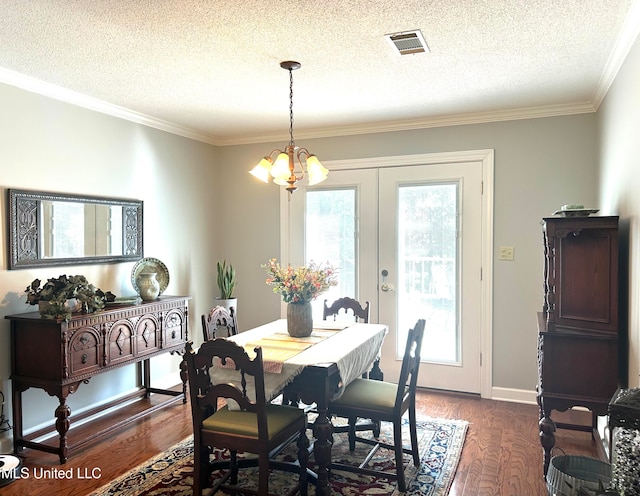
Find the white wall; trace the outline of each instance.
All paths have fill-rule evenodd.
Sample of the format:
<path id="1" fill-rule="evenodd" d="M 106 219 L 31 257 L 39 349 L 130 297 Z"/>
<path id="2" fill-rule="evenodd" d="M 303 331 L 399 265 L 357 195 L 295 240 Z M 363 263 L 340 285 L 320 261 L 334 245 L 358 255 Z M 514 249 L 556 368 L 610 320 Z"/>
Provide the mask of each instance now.
<path id="1" fill-rule="evenodd" d="M 145 203 L 145 255 L 160 258 L 168 267 L 172 278 L 166 293 L 191 295 L 190 326 L 196 342 L 200 342 L 198 317 L 209 308 L 215 292 L 215 260 L 225 258 L 238 269 L 239 328 L 246 329 L 279 316 L 280 300 L 265 283 L 265 274 L 259 265 L 280 254 L 279 192 L 276 186 L 259 183 L 247 173 L 262 155 L 287 142 L 217 148 L 76 107 L 0 84 L 0 150 L 3 227 L 0 231 L 0 316 L 27 311 L 22 291 L 31 280 L 72 272 L 82 274 L 99 287 L 124 295 L 133 293 L 129 280 L 132 263 L 124 264 L 7 271 L 6 188 L 34 189 L 143 199 Z M 539 220 L 567 202 L 602 208 L 598 203 L 598 157 L 596 114 L 570 116 L 299 141 L 325 160 L 331 160 L 480 149 L 495 149 L 495 246 L 516 246 L 514 262 L 494 261 L 493 385 L 508 392 L 533 392 L 537 379 L 535 314 L 542 306 L 542 246 Z M 68 399 L 73 412 L 134 386 L 130 369 L 97 376 Z M 57 402 L 37 389 L 25 393 L 26 429 L 51 419 Z M 8 322 L 0 318 L 0 374 L 3 390 L 8 393 L 10 367 Z M 177 383 L 176 364 L 154 358 L 154 377 L 167 375 Z"/>
<path id="2" fill-rule="evenodd" d="M 598 113 L 601 169 L 601 203 L 606 212 L 619 213 L 628 240 L 629 320 L 629 387 L 638 387 L 640 383 L 640 181 L 640 41 L 636 40 L 607 95 Z"/>
<path id="3" fill-rule="evenodd" d="M 190 332 L 200 341 L 199 315 L 210 306 L 215 292 L 214 277 L 216 256 L 214 247 L 212 186 L 216 183 L 215 172 L 216 151 L 215 147 L 60 102 L 0 84 L 0 211 L 2 222 L 0 237 L 0 384 L 8 400 L 4 412 L 11 417 L 9 321 L 3 319 L 5 315 L 34 310 L 25 305 L 24 288 L 35 278 L 43 279 L 62 274 L 84 274 L 94 285 L 119 295 L 136 294 L 130 282 L 131 263 L 14 270 L 7 270 L 7 188 L 14 188 L 139 199 L 144 200 L 144 255 L 158 258 L 165 263 L 170 273 L 170 282 L 165 294 L 188 295 L 192 297 L 190 304 Z M 136 387 L 134 366 L 92 378 L 89 384 L 83 384 L 67 400 L 73 412 Z M 29 429 L 44 422 L 52 422 L 57 401 L 41 390 L 31 389 L 24 394 L 25 428 Z M 165 356 L 152 359 L 153 380 L 175 384 L 179 383 L 177 358 Z"/>
<path id="4" fill-rule="evenodd" d="M 524 390 L 532 400 L 537 380 L 537 340 L 536 313 L 542 309 L 543 252 L 540 220 L 564 204 L 575 203 L 598 207 L 598 164 L 595 114 L 580 115 L 378 134 L 319 139 L 298 140 L 298 145 L 307 147 L 322 160 L 334 160 L 481 149 L 495 149 L 495 249 L 505 245 L 515 246 L 515 261 L 509 262 L 494 260 L 493 384 L 506 396 L 517 397 Z M 279 256 L 278 188 L 272 184 L 264 185 L 246 173 L 263 156 L 284 142 L 226 147 L 220 149 L 220 178 L 227 186 L 222 193 L 225 203 L 237 205 L 241 200 L 245 208 L 235 208 L 230 218 L 222 220 L 225 236 L 219 252 L 238 267 L 240 276 L 238 291 L 242 329 L 279 316 L 280 301 L 265 284 L 264 272 L 259 267 L 270 258 Z"/>

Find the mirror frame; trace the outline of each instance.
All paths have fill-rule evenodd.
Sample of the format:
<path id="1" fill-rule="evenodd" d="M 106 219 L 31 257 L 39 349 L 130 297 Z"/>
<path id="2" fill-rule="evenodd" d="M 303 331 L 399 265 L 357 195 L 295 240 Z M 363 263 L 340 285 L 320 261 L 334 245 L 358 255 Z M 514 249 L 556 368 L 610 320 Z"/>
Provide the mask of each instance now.
<path id="1" fill-rule="evenodd" d="M 16 269 L 36 267 L 47 267 L 84 264 L 118 263 L 140 260 L 143 256 L 143 202 L 139 200 L 133 200 L 25 190 L 8 189 L 9 243 L 9 269 Z M 39 205 L 40 201 L 58 201 L 123 206 L 123 255 L 112 255 L 64 258 L 40 258 L 41 246 L 39 219 Z"/>

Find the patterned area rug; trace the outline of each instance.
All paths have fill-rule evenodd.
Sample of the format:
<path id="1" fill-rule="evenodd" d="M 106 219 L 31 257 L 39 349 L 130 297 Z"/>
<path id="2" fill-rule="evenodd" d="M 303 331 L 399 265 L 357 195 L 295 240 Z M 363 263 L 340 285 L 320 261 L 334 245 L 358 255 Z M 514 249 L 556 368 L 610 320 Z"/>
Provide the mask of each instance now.
<path id="1" fill-rule="evenodd" d="M 347 496 L 374 494 L 379 495 L 446 496 L 454 477 L 465 438 L 468 421 L 425 418 L 418 421 L 417 426 L 421 458 L 421 463 L 418 468 L 414 467 L 409 456 L 405 455 L 405 474 L 408 489 L 406 493 L 399 493 L 393 481 L 334 470 L 331 475 L 332 494 Z M 99 489 L 91 496 L 186 496 L 192 494 L 193 445 L 192 438 L 188 438 L 163 453 L 138 466 L 130 472 Z M 356 464 L 364 458 L 369 447 L 359 442 L 354 453 L 349 452 L 346 434 L 336 434 L 332 451 L 333 458 L 348 463 L 357 460 Z M 270 492 L 281 494 L 290 486 L 293 475 L 275 470 L 270 477 Z M 392 471 L 394 464 L 392 451 L 380 449 L 370 463 L 379 468 Z M 257 469 L 240 469 L 240 485 L 257 487 Z M 392 439 L 391 423 L 382 423 L 381 438 L 388 441 Z M 285 451 L 280 456 L 295 461 L 295 445 L 291 445 L 290 452 Z M 408 429 L 405 425 L 402 432 L 408 439 Z M 309 495 L 315 494 L 314 488 L 310 486 Z M 211 456 L 224 456 L 221 452 Z M 313 456 L 309 468 L 313 468 Z"/>

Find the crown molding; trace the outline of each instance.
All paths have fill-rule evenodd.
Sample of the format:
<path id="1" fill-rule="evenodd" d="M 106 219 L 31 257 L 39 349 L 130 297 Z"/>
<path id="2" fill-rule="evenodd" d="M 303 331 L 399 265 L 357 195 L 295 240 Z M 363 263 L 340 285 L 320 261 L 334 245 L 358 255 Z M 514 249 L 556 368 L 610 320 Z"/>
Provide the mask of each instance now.
<path id="1" fill-rule="evenodd" d="M 167 132 L 210 144 L 217 144 L 215 138 L 185 127 L 147 115 L 94 98 L 75 91 L 6 69 L 0 67 L 0 82 L 37 94 L 80 107 Z"/>
<path id="2" fill-rule="evenodd" d="M 636 40 L 640 34 L 640 0 L 635 0 L 632 4 L 626 18 L 622 29 L 599 81 L 597 87 L 594 98 L 594 105 L 597 110 L 604 99 Z"/>
<path id="3" fill-rule="evenodd" d="M 418 119 L 381 122 L 361 125 L 334 126 L 329 128 L 301 129 L 296 129 L 296 138 L 308 139 L 379 133 L 474 124 L 570 115 L 595 112 L 596 110 L 592 102 L 579 102 L 575 103 L 514 109 L 500 111 L 464 114 L 451 115 Z M 222 138 L 215 140 L 218 146 L 236 145 L 280 141 L 289 138 L 282 133 L 273 133 L 250 136 Z"/>
<path id="4" fill-rule="evenodd" d="M 218 146 L 226 146 L 279 141 L 288 139 L 284 132 L 272 133 L 249 136 L 235 136 L 227 137 L 207 135 L 192 129 L 137 112 L 49 83 L 0 67 L 0 82 L 67 103 L 194 140 Z M 597 109 L 592 102 L 578 102 L 574 103 L 513 109 L 498 111 L 441 116 L 417 119 L 393 121 L 302 130 L 295 132 L 298 138 L 307 139 L 381 133 L 463 125 L 558 116 L 595 112 Z"/>

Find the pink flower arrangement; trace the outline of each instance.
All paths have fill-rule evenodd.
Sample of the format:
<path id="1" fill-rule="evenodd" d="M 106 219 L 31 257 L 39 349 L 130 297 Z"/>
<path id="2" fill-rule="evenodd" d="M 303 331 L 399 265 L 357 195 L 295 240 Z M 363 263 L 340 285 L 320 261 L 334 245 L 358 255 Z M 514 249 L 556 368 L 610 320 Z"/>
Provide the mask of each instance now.
<path id="1" fill-rule="evenodd" d="M 273 292 L 281 295 L 285 303 L 306 303 L 311 301 L 330 287 L 337 285 L 336 272 L 334 268 L 328 264 L 323 265 L 312 262 L 305 266 L 300 266 L 295 268 L 288 266 L 283 268 L 275 259 L 271 259 L 268 264 L 263 264 L 261 268 L 265 268 L 268 274 L 266 281 L 267 284 L 273 286 Z"/>

